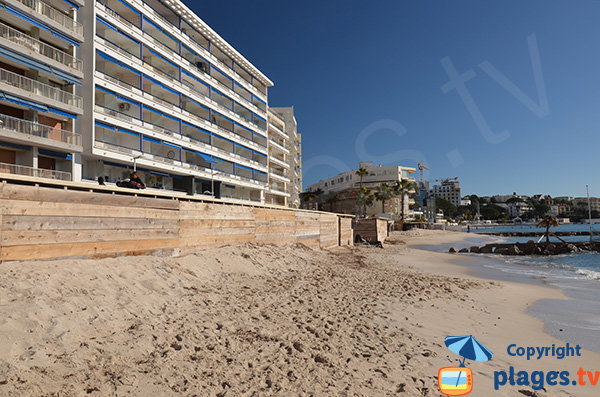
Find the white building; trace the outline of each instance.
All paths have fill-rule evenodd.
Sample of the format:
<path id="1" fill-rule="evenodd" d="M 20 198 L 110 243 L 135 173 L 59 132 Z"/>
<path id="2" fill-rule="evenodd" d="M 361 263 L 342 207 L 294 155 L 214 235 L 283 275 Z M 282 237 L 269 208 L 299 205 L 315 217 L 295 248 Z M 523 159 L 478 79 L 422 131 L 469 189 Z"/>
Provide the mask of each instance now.
<path id="1" fill-rule="evenodd" d="M 282 108 L 270 108 L 268 113 L 269 181 L 266 198 L 266 203 L 293 207 L 299 207 L 300 203 L 299 195 L 302 189 L 301 168 L 301 144 L 300 135 L 297 131 L 297 124 L 294 115 L 293 107 Z"/>
<path id="2" fill-rule="evenodd" d="M 451 179 L 441 180 L 441 185 L 434 185 L 431 190 L 431 193 L 436 197 L 444 199 L 448 201 L 457 207 L 461 205 L 461 193 L 460 184 L 456 178 Z"/>
<path id="3" fill-rule="evenodd" d="M 70 181 L 77 172 L 76 158 L 83 151 L 81 130 L 76 123 L 85 110 L 80 88 L 84 79 L 84 67 L 89 64 L 81 50 L 84 41 L 81 9 L 83 0 L 60 1 L 50 0 L 44 2 L 37 0 L 11 0 L 2 2 L 0 10 L 0 173 L 13 174 Z"/>
<path id="4" fill-rule="evenodd" d="M 527 203 L 523 202 L 515 202 L 507 204 L 506 205 L 508 212 L 509 219 L 510 218 L 522 217 L 523 214 L 531 210 Z"/>
<path id="5" fill-rule="evenodd" d="M 213 194 L 218 197 L 265 202 L 268 192 L 273 203 L 298 206 L 301 181 L 301 145 L 292 108 L 281 108 L 281 115 L 269 117 L 267 90 L 273 83 L 179 0 L 101 0 L 84 4 L 83 0 L 8 0 L 0 8 L 0 95 L 0 172 L 66 180 L 96 182 L 100 176 L 110 183 L 127 178 L 134 169 L 149 187 L 195 194 Z M 283 192 L 273 188 L 275 181 L 283 182 Z M 269 129 L 268 118 L 280 126 Z"/>
<path id="6" fill-rule="evenodd" d="M 360 162 L 358 168 L 365 168 L 368 174 L 362 178 L 362 186 L 373 191 L 382 183 L 387 183 L 391 188 L 397 182 L 404 180 L 415 182 L 415 179 L 409 176 L 415 172 L 415 168 L 399 166 L 373 166 L 373 162 Z M 320 181 L 311 185 L 307 189 L 308 192 L 322 190 L 322 197 L 326 196 L 331 192 L 339 192 L 351 189 L 358 189 L 361 185 L 361 178 L 355 173 L 359 170 L 354 169 Z M 383 203 L 375 201 L 370 208 L 367 208 L 367 215 L 374 215 L 387 216 L 390 214 L 401 214 L 402 201 L 400 197 L 395 197 L 385 203 L 385 208 L 382 207 Z M 414 204 L 414 200 L 406 197 L 404 201 L 404 214 L 408 219 L 414 216 L 409 210 L 409 205 Z"/>
<path id="7" fill-rule="evenodd" d="M 396 181 L 400 181 L 404 179 L 413 181 L 415 180 L 409 176 L 415 172 L 415 168 L 399 166 L 373 166 L 373 162 L 360 162 L 358 168 L 365 168 L 369 174 L 362 178 L 362 186 L 372 190 L 382 183 L 387 183 L 392 187 Z M 351 188 L 356 188 L 360 187 L 361 179 L 356 173 L 358 169 L 353 170 L 341 173 L 333 177 L 322 180 L 309 186 L 306 191 L 315 191 L 320 188 L 325 196 L 330 192 L 336 192 L 345 190 Z"/>

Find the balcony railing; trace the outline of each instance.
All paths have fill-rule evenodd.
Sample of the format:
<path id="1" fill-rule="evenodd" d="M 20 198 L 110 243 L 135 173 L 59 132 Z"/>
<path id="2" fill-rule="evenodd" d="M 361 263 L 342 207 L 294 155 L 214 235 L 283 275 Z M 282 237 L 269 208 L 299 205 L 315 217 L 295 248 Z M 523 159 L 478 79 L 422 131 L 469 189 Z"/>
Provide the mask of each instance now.
<path id="1" fill-rule="evenodd" d="M 4 163 L 0 163 L 0 174 L 10 174 L 41 178 L 49 179 L 53 179 L 65 181 L 71 181 L 71 173 L 67 172 L 44 169 L 35 168 L 26 166 Z"/>
<path id="2" fill-rule="evenodd" d="M 277 170 L 271 169 L 270 168 L 269 173 L 272 174 L 277 175 L 285 178 L 289 178 L 288 177 L 285 173 Z"/>
<path id="3" fill-rule="evenodd" d="M 30 121 L 24 120 L 3 115 L 0 115 L 0 128 L 21 133 L 40 137 L 69 144 L 80 146 L 82 145 L 82 138 L 81 134 L 60 129 L 45 125 L 34 123 Z"/>
<path id="4" fill-rule="evenodd" d="M 82 61 L 76 58 L 72 55 L 66 53 L 18 31 L 4 24 L 0 23 L 0 37 L 11 42 L 18 46 L 25 48 L 79 71 L 83 70 Z"/>
<path id="5" fill-rule="evenodd" d="M 7 84 L 31 93 L 37 95 L 69 105 L 82 110 L 82 98 L 70 93 L 40 82 L 9 71 L 4 69 L 0 69 L 0 82 Z"/>
<path id="6" fill-rule="evenodd" d="M 83 35 L 83 25 L 64 14 L 53 7 L 41 1 L 37 0 L 16 0 L 27 7 L 45 16 L 77 34 Z"/>

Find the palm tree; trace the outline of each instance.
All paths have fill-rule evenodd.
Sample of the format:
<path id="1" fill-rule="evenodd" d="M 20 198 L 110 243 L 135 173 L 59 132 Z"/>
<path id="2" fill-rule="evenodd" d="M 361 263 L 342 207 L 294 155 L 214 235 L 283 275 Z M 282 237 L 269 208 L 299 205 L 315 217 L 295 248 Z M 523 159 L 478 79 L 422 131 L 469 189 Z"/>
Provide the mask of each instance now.
<path id="1" fill-rule="evenodd" d="M 405 201 L 406 197 L 411 197 L 415 194 L 417 189 L 418 189 L 415 185 L 415 183 L 405 179 L 396 182 L 393 188 L 393 192 L 395 196 L 400 196 L 401 200 L 401 220 L 404 221 L 405 215 L 404 211 L 405 205 Z"/>
<path id="2" fill-rule="evenodd" d="M 325 197 L 324 201 L 330 205 L 330 212 L 334 212 L 333 209 L 334 203 L 340 200 L 336 192 L 329 192 Z"/>
<path id="3" fill-rule="evenodd" d="M 359 191 L 356 197 L 357 202 L 359 206 L 364 208 L 363 215 L 363 217 L 366 217 L 366 205 L 370 205 L 374 202 L 375 198 L 371 190 L 368 189 L 363 187 Z"/>
<path id="4" fill-rule="evenodd" d="M 356 175 L 360 177 L 360 179 L 359 186 L 361 190 L 363 186 L 362 185 L 363 179 L 364 177 L 369 175 L 369 174 L 368 170 L 362 167 L 355 172 Z"/>
<path id="5" fill-rule="evenodd" d="M 382 211 L 385 215 L 385 202 L 390 199 L 394 196 L 394 193 L 392 189 L 386 182 L 382 183 L 378 186 L 376 188 L 375 196 L 376 200 L 381 201 L 382 203 Z"/>
<path id="6" fill-rule="evenodd" d="M 542 227 L 546 227 L 546 231 L 545 235 L 546 237 L 546 242 L 550 243 L 549 235 L 550 237 L 550 227 L 556 227 L 560 226 L 556 218 L 550 215 L 548 215 L 542 219 L 536 226 L 536 228 Z"/>

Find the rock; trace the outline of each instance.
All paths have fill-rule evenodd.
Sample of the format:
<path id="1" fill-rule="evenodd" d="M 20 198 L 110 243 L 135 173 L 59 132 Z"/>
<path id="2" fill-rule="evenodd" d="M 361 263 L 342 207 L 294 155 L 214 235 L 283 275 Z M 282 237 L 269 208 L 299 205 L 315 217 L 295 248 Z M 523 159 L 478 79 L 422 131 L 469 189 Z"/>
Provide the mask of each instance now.
<path id="1" fill-rule="evenodd" d="M 473 246 L 471 247 L 470 248 L 470 252 L 473 253 L 480 253 L 480 248 L 477 246 Z"/>
<path id="2" fill-rule="evenodd" d="M 542 248 L 540 246 L 536 246 L 535 249 L 535 250 L 534 254 L 537 255 L 541 255 L 542 253 Z"/>
<path id="3" fill-rule="evenodd" d="M 520 245 L 519 248 L 522 254 L 527 255 L 532 255 L 536 254 L 537 245 L 533 242 L 529 243 L 529 242 L 525 245 Z"/>
<path id="4" fill-rule="evenodd" d="M 508 249 L 508 255 L 520 255 L 523 253 L 517 245 L 511 245 Z"/>
<path id="5" fill-rule="evenodd" d="M 582 251 L 576 246 L 572 244 L 566 244 L 566 246 L 565 247 L 567 252 L 572 253 L 577 253 Z"/>
<path id="6" fill-rule="evenodd" d="M 459 253 L 468 253 L 469 251 L 469 249 L 467 248 L 462 248 L 464 249 L 461 249 L 460 248 Z"/>
<path id="7" fill-rule="evenodd" d="M 556 246 L 553 244 L 549 244 L 544 250 L 542 253 L 544 255 L 552 255 L 556 254 Z"/>
<path id="8" fill-rule="evenodd" d="M 503 255 L 508 255 L 509 253 L 509 248 L 501 248 L 499 247 L 494 250 L 494 254 Z"/>
<path id="9" fill-rule="evenodd" d="M 452 247 L 449 249 L 449 253 L 457 253 L 458 251 L 458 249 L 456 247 Z"/>
<path id="10" fill-rule="evenodd" d="M 530 244 L 534 245 L 537 243 L 533 240 L 528 240 L 527 244 L 530 245 Z"/>
<path id="11" fill-rule="evenodd" d="M 480 248 L 479 252 L 482 253 L 492 253 L 493 249 L 493 247 L 491 246 L 486 245 L 486 246 Z"/>

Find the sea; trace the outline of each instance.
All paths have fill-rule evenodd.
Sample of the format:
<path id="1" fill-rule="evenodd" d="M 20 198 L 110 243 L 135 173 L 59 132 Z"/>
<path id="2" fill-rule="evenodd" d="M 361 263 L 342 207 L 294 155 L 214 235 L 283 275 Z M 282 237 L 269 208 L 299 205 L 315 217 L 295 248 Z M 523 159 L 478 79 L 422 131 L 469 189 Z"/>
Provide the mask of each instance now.
<path id="1" fill-rule="evenodd" d="M 490 254 L 458 254 L 478 259 L 467 265 L 473 275 L 507 281 L 548 285 L 559 289 L 569 298 L 565 300 L 539 300 L 529 307 L 527 313 L 543 321 L 545 325 L 545 332 L 563 341 L 580 345 L 584 348 L 600 353 L 600 253 L 586 252 L 582 253 L 551 256 L 501 256 Z M 493 232 L 515 232 L 546 231 L 531 225 L 508 225 L 506 226 L 492 226 L 472 227 L 468 237 L 461 243 L 447 244 L 426 248 L 447 252 L 450 247 L 464 248 L 476 245 L 480 246 L 489 243 L 507 243 L 526 242 L 530 240 L 538 241 L 539 237 L 520 237 L 483 235 L 478 233 Z M 590 231 L 590 224 L 561 224 L 550 231 Z M 590 241 L 590 236 L 561 236 L 566 242 Z M 593 224 L 594 241 L 600 241 L 600 224 Z M 457 263 L 464 265 L 466 261 L 461 261 L 457 255 Z M 559 241 L 551 236 L 551 241 Z"/>

